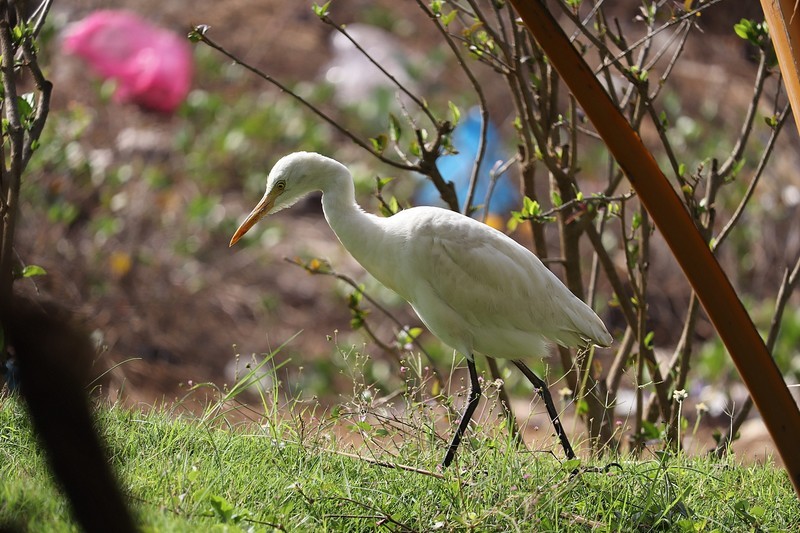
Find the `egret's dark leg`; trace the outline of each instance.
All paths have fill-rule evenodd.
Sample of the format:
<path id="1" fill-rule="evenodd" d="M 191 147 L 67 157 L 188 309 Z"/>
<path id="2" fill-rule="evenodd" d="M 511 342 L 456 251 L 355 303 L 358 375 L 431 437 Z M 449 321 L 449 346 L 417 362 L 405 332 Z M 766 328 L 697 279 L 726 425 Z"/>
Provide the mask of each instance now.
<path id="1" fill-rule="evenodd" d="M 451 464 L 462 437 L 470 421 L 473 414 L 479 403 L 481 392 L 476 368 L 474 360 L 467 358 L 467 365 L 471 382 L 469 391 L 468 402 L 452 440 L 442 464 L 443 467 L 447 467 Z"/>
<path id="2" fill-rule="evenodd" d="M 546 383 L 541 379 L 520 360 L 513 360 L 513 362 L 531 382 L 537 392 L 544 401 L 549 415 L 557 435 L 568 459 L 574 459 L 575 455 L 570 443 L 561 423 L 550 393 Z"/>

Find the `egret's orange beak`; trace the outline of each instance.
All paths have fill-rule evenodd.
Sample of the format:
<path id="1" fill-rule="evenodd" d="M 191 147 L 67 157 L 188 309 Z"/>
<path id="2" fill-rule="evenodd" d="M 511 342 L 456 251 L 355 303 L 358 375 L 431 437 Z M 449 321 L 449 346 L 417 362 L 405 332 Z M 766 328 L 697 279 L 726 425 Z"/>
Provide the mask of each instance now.
<path id="1" fill-rule="evenodd" d="M 238 228 L 230 240 L 229 247 L 231 247 L 254 225 L 262 218 L 267 215 L 272 208 L 275 200 L 280 191 L 274 190 L 264 196 Z"/>

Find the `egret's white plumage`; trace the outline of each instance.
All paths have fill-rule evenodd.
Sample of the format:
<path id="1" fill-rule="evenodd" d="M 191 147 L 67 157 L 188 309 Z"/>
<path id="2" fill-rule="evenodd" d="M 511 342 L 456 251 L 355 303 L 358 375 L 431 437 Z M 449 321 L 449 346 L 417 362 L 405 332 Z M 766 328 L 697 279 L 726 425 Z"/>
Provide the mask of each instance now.
<path id="1" fill-rule="evenodd" d="M 343 245 L 370 274 L 409 302 L 429 330 L 441 340 L 467 357 L 474 390 L 477 382 L 473 359 L 475 353 L 512 360 L 522 368 L 521 360 L 545 355 L 549 341 L 570 347 L 592 344 L 607 346 L 613 341 L 602 321 L 588 306 L 570 292 L 552 272 L 531 252 L 501 232 L 453 211 L 432 207 L 418 207 L 404 210 L 391 217 L 383 218 L 364 212 L 355 201 L 352 177 L 346 167 L 334 160 L 314 153 L 298 152 L 282 158 L 269 173 L 265 195 L 231 238 L 231 246 L 266 214 L 288 207 L 311 191 L 323 191 L 322 204 L 326 219 Z M 449 463 L 472 411 L 468 409 L 444 463 Z M 569 446 L 550 401 L 548 409 L 566 450 Z M 470 395 L 470 408 L 475 408 L 480 387 Z"/>

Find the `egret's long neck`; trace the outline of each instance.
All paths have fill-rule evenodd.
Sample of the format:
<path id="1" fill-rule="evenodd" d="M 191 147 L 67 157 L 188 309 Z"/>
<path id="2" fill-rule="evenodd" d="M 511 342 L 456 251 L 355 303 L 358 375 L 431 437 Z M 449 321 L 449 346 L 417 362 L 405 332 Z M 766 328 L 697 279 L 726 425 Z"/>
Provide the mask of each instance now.
<path id="1" fill-rule="evenodd" d="M 325 217 L 328 223 L 344 246 L 358 262 L 373 274 L 378 266 L 374 263 L 380 259 L 374 251 L 382 248 L 378 244 L 385 238 L 385 232 L 378 217 L 364 212 L 355 200 L 354 182 L 351 175 L 345 166 L 328 176 L 322 187 L 322 204 Z"/>

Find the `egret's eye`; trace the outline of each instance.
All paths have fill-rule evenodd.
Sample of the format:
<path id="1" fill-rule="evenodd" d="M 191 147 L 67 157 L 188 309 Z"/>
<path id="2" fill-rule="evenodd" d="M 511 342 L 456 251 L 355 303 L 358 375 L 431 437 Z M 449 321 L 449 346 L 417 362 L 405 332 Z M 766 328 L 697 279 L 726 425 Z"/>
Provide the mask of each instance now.
<path id="1" fill-rule="evenodd" d="M 281 181 L 276 183 L 275 187 L 278 191 L 282 191 L 284 190 L 286 185 L 285 182 Z"/>

